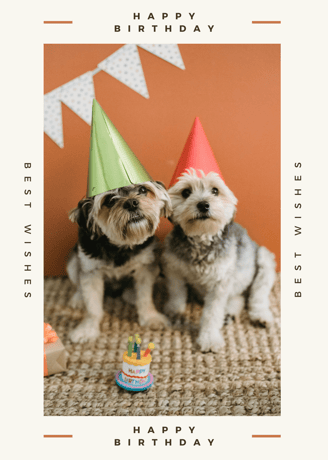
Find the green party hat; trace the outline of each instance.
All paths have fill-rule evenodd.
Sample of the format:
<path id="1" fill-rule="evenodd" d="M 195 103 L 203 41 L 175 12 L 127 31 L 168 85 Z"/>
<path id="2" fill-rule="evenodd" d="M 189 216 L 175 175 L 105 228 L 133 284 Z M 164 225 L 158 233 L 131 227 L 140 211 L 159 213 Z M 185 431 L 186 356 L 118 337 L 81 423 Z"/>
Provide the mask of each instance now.
<path id="1" fill-rule="evenodd" d="M 140 162 L 126 143 L 120 134 L 101 107 L 95 99 L 93 101 L 89 163 L 87 197 L 91 197 L 104 192 L 132 184 L 137 184 L 152 180 Z"/>

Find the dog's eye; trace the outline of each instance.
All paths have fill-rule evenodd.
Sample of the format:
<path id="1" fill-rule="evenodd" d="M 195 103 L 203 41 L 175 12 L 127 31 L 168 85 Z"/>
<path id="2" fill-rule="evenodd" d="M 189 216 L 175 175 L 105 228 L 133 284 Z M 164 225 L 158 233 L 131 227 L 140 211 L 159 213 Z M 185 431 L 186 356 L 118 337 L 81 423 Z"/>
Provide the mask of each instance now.
<path id="1" fill-rule="evenodd" d="M 191 195 L 192 191 L 189 189 L 184 189 L 181 194 L 182 194 L 182 197 L 186 199 Z"/>
<path id="2" fill-rule="evenodd" d="M 111 195 L 107 195 L 103 202 L 103 206 L 107 206 L 105 207 L 110 208 L 114 206 L 118 199 L 119 198 L 115 198 Z"/>
<path id="3" fill-rule="evenodd" d="M 213 195 L 218 196 L 219 192 L 217 188 L 212 188 L 212 191 L 211 191 Z"/>
<path id="4" fill-rule="evenodd" d="M 143 194 L 147 195 L 148 190 L 144 187 L 143 186 L 139 188 L 139 194 Z"/>

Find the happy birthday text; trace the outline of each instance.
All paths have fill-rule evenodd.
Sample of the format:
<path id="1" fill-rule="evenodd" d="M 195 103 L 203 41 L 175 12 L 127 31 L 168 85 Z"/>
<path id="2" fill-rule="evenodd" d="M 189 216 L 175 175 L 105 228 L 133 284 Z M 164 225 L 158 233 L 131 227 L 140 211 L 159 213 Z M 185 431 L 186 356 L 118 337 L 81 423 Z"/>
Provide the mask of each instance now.
<path id="1" fill-rule="evenodd" d="M 161 429 L 155 429 L 151 426 L 147 429 L 143 430 L 145 435 L 151 435 L 144 438 L 133 439 L 129 438 L 124 440 L 118 438 L 114 439 L 114 445 L 117 446 L 153 446 L 173 446 L 171 445 L 184 446 L 186 445 L 191 446 L 199 446 L 206 445 L 213 446 L 214 439 L 205 439 L 205 440 L 197 438 L 189 439 L 185 439 L 182 437 L 177 439 L 167 438 L 162 439 L 154 438 L 153 435 L 159 436 L 163 435 L 170 430 L 171 435 L 177 435 L 182 431 L 182 427 L 178 426 L 174 428 L 170 428 L 166 426 L 161 427 Z M 194 434 L 195 427 L 189 427 L 185 429 L 186 435 Z M 133 434 L 141 434 L 141 430 L 140 426 L 135 426 L 137 427 L 133 427 Z"/>
<path id="2" fill-rule="evenodd" d="M 212 32 L 214 28 L 214 25 L 200 25 L 195 23 L 195 13 L 184 14 L 177 12 L 170 15 L 164 12 L 159 15 L 155 15 L 152 13 L 142 16 L 141 13 L 133 13 L 132 19 L 135 21 L 147 21 L 147 23 L 140 24 L 139 22 L 123 26 L 118 24 L 114 25 L 114 32 L 119 32 L 123 31 L 132 32 L 155 32 L 159 31 L 170 32 L 186 32 L 187 30 L 193 32 L 200 32 L 207 31 Z M 168 24 L 169 21 L 184 21 L 184 24 L 180 23 Z M 160 25 L 157 23 L 162 21 L 167 22 Z"/>

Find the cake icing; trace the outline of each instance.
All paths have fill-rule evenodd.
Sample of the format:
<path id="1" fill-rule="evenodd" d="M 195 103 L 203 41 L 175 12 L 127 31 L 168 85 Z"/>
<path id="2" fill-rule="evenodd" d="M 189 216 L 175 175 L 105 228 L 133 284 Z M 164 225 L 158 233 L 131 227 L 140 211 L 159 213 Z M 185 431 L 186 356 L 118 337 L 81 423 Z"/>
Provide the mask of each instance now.
<path id="1" fill-rule="evenodd" d="M 152 359 L 150 355 L 144 357 L 145 351 L 141 351 L 141 359 L 137 359 L 137 353 L 132 353 L 131 357 L 127 356 L 127 350 L 123 355 L 122 377 L 123 381 L 137 385 L 141 385 L 145 383 L 147 379 L 149 373 L 150 363 Z"/>
<path id="2" fill-rule="evenodd" d="M 140 348 L 141 344 L 141 340 L 138 334 L 135 334 L 135 339 L 134 346 L 132 343 L 133 339 L 132 335 L 128 338 L 128 350 L 123 353 L 123 362 L 122 369 L 120 373 L 120 378 L 122 382 L 129 386 L 129 390 L 131 387 L 138 388 L 140 385 L 141 389 L 145 384 L 149 385 L 149 379 L 153 380 L 153 378 L 149 371 L 152 359 L 150 351 L 154 349 L 154 343 L 149 343 L 148 347 L 145 351 Z"/>

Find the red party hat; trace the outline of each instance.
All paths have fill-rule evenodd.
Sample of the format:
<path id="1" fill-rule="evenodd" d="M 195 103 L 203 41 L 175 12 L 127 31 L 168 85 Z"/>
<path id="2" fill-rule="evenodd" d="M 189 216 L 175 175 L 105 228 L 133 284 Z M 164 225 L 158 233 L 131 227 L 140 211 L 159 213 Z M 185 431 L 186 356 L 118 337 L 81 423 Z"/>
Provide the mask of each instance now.
<path id="1" fill-rule="evenodd" d="M 224 180 L 205 133 L 198 117 L 196 117 L 183 151 L 180 158 L 174 173 L 169 187 L 173 186 L 181 175 L 183 173 L 190 168 L 194 168 L 198 176 L 202 177 L 199 170 L 202 170 L 206 175 L 210 172 L 215 172 Z"/>

